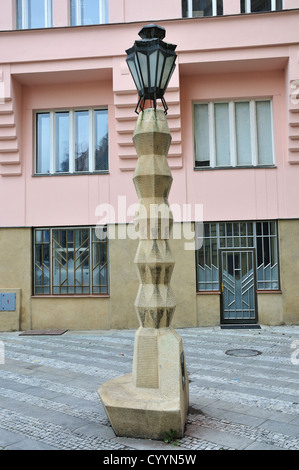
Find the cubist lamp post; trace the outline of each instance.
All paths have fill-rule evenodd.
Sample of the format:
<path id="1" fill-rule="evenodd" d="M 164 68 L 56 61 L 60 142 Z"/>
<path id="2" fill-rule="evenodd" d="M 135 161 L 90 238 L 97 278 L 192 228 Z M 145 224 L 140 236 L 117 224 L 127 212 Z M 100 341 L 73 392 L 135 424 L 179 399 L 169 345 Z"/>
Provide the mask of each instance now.
<path id="1" fill-rule="evenodd" d="M 127 63 L 138 92 L 139 99 L 135 110 L 138 114 L 133 140 L 138 157 L 137 163 L 133 179 L 139 202 L 135 217 L 135 221 L 139 235 L 139 242 L 134 262 L 136 266 L 140 284 L 135 302 L 135 307 L 140 325 L 135 334 L 133 364 L 132 373 L 112 380 L 103 384 L 98 392 L 108 417 L 117 436 L 163 439 L 167 431 L 174 430 L 177 437 L 183 437 L 189 401 L 189 386 L 182 340 L 171 325 L 175 307 L 175 302 L 170 283 L 174 263 L 169 244 L 169 239 L 173 223 L 173 218 L 167 201 L 172 182 L 172 176 L 167 160 L 171 139 L 166 117 L 167 107 L 164 94 L 175 67 L 176 55 L 176 46 L 163 41 L 165 34 L 164 28 L 156 25 L 147 25 L 142 28 L 139 34 L 141 38 L 127 51 Z M 157 99 L 160 99 L 164 109 L 157 109 Z M 145 109 L 145 103 L 150 100 L 151 107 Z"/>

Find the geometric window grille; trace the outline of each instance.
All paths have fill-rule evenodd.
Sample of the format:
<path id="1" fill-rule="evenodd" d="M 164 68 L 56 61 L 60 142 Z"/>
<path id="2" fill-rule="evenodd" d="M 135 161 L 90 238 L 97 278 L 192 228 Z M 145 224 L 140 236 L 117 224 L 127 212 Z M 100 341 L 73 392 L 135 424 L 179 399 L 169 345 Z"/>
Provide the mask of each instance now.
<path id="1" fill-rule="evenodd" d="M 201 248 L 196 252 L 197 268 L 197 291 L 220 291 L 219 280 L 219 249 L 253 249 L 255 253 L 255 258 L 257 290 L 279 290 L 278 242 L 277 221 L 247 222 L 243 221 L 238 222 L 204 223 L 204 233 L 199 235 L 199 226 L 196 226 L 197 236 L 199 240 Z"/>
<path id="2" fill-rule="evenodd" d="M 46 294 L 50 295 L 93 294 L 108 294 L 108 261 L 107 246 L 106 227 L 97 227 L 97 229 L 89 227 L 73 228 L 43 228 L 34 230 L 34 295 Z"/>

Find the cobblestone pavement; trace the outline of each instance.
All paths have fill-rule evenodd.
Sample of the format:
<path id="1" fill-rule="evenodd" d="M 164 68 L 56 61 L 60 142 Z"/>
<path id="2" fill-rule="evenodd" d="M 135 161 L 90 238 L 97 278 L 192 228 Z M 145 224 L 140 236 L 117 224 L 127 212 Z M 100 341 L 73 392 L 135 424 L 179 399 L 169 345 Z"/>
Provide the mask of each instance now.
<path id="1" fill-rule="evenodd" d="M 0 449 L 23 450 L 154 450 L 159 451 L 182 450 L 299 450 L 299 326 L 263 327 L 260 329 L 241 329 L 199 328 L 177 329 L 183 340 L 189 378 L 190 405 L 184 437 L 172 445 L 159 441 L 116 437 L 107 418 L 97 393 L 100 384 L 110 379 L 131 372 L 135 330 L 121 330 L 78 332 L 68 331 L 62 335 L 22 336 L 17 332 L 0 334 Z M 231 350 L 238 355 L 227 354 Z"/>

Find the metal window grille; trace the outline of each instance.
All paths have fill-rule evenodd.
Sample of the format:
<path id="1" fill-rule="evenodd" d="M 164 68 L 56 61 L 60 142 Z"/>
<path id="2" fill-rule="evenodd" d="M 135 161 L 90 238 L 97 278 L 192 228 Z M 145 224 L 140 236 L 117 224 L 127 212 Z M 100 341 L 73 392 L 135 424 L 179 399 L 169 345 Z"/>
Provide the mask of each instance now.
<path id="1" fill-rule="evenodd" d="M 201 248 L 196 252 L 197 270 L 197 291 L 219 291 L 219 249 L 254 249 L 256 261 L 256 268 L 257 290 L 279 290 L 278 240 L 277 225 L 276 221 L 264 221 L 262 222 L 238 222 L 204 223 L 204 231 L 201 241 Z M 197 237 L 200 238 L 198 227 L 196 225 Z"/>
<path id="2" fill-rule="evenodd" d="M 34 230 L 34 295 L 69 295 L 74 294 L 78 295 L 99 294 L 108 294 L 108 249 L 106 227 L 97 227 L 97 229 L 90 227 L 71 228 L 43 228 Z"/>

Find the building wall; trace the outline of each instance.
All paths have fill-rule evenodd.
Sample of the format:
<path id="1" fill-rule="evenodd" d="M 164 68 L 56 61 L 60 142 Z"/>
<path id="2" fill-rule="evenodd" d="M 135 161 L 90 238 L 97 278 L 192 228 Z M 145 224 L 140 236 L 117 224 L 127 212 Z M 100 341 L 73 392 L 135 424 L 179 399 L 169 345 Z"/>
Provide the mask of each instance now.
<path id="1" fill-rule="evenodd" d="M 280 264 L 281 284 L 283 295 L 284 316 L 283 321 L 288 324 L 297 323 L 299 322 L 299 298 L 298 287 L 299 253 L 299 224 L 298 219 L 294 220 L 285 220 L 280 222 L 279 227 L 280 259 Z"/>
<path id="2" fill-rule="evenodd" d="M 70 28 L 69 6 L 67 0 L 53 0 L 53 29 L 15 31 L 15 1 L 0 0 L 0 84 L 4 94 L 0 99 L 0 287 L 18 292 L 19 320 L 10 321 L 7 314 L 0 316 L 0 327 L 11 329 L 46 328 L 58 327 L 80 329 L 131 328 L 138 326 L 133 304 L 139 285 L 133 262 L 137 246 L 136 240 L 110 236 L 109 248 L 110 295 L 100 297 L 32 297 L 32 227 L 86 226 L 107 223 L 111 232 L 115 226 L 124 228 L 132 219 L 137 198 L 132 179 L 137 157 L 132 141 L 136 118 L 137 93 L 125 62 L 125 49 L 133 44 L 145 22 L 158 21 L 166 30 L 166 40 L 177 44 L 177 66 L 166 95 L 169 110 L 167 118 L 172 138 L 168 159 L 174 178 L 168 202 L 179 207 L 175 219 L 178 224 L 184 221 L 183 204 L 203 207 L 203 221 L 254 220 L 279 220 L 281 292 L 257 293 L 259 321 L 266 324 L 299 323 L 298 299 L 296 283 L 299 266 L 298 251 L 299 145 L 298 81 L 299 77 L 298 52 L 298 30 L 299 0 L 285 0 L 284 7 L 290 11 L 240 15 L 240 0 L 225 0 L 223 17 L 181 19 L 181 0 L 154 1 L 116 0 L 110 3 L 109 24 Z M 251 99 L 270 98 L 273 102 L 275 165 L 271 168 L 194 170 L 193 117 L 193 103 L 209 100 Z M 107 106 L 109 118 L 109 174 L 68 175 L 34 176 L 34 117 L 37 110 L 75 109 L 98 106 Z M 176 264 L 172 279 L 177 305 L 173 323 L 175 327 L 220 325 L 220 293 L 196 294 L 195 252 L 184 248 L 184 239 L 173 239 L 172 244 Z M 108 218 L 105 211 L 108 207 L 113 209 Z"/>
<path id="3" fill-rule="evenodd" d="M 32 296 L 32 230 L 28 228 L 0 228 L 0 281 L 1 291 L 7 292 L 14 288 L 20 290 L 20 314 L 19 321 L 9 322 L 7 318 L 9 314 L 0 316 L 0 330 L 35 329 L 63 328 L 77 330 L 127 328 L 138 328 L 138 321 L 134 306 L 139 284 L 136 268 L 134 264 L 134 260 L 138 244 L 138 240 L 131 238 L 126 225 L 119 225 L 115 227 L 109 227 L 109 280 L 110 288 L 109 295 L 89 296 L 70 295 L 64 296 Z M 196 310 L 196 303 L 195 260 L 194 251 L 184 249 L 185 239 L 172 239 L 171 248 L 176 262 L 171 283 L 176 301 L 176 308 L 173 325 L 183 327 L 193 326 L 197 325 Z"/>
<path id="4" fill-rule="evenodd" d="M 109 276 L 110 288 L 109 295 L 93 296 L 32 296 L 31 228 L 0 228 L 0 278 L 1 292 L 17 292 L 18 303 L 16 312 L 0 312 L 0 331 L 14 330 L 63 328 L 77 330 L 131 328 L 135 329 L 139 326 L 134 304 L 138 289 L 139 283 L 134 260 L 138 242 L 128 236 L 127 225 L 114 227 L 109 227 L 110 238 L 109 243 Z M 299 324 L 299 306 L 297 290 L 297 283 L 299 267 L 299 251 L 298 247 L 299 219 L 279 221 L 280 291 L 257 291 L 258 322 L 263 325 Z M 220 326 L 220 292 L 208 293 L 196 293 L 195 252 L 185 248 L 186 239 L 175 239 L 171 238 L 170 245 L 175 261 L 175 266 L 171 281 L 171 285 L 176 301 L 176 308 L 172 325 L 176 328 L 215 326 Z M 15 314 L 20 314 L 17 322 Z"/>
<path id="5" fill-rule="evenodd" d="M 290 103 L 291 83 L 299 78 L 296 38 L 292 36 L 299 12 L 293 11 L 264 15 L 241 15 L 218 18 L 190 19 L 177 22 L 166 22 L 167 40 L 178 42 L 178 67 L 170 85 L 170 106 L 168 121 L 172 137 L 169 160 L 174 179 L 169 203 L 184 204 L 204 204 L 204 220 L 215 220 L 273 218 L 292 218 L 297 216 L 296 201 L 298 197 L 298 118 L 296 98 Z M 105 25 L 44 31 L 17 31 L 1 34 L 2 50 L 2 62 L 12 61 L 10 65 L 1 65 L 7 101 L 0 109 L 2 146 L 7 146 L 9 151 L 0 156 L 0 171 L 1 175 L 0 196 L 8 201 L 0 207 L 2 226 L 26 226 L 97 223 L 96 207 L 100 204 L 110 204 L 117 209 L 119 195 L 126 197 L 128 207 L 137 201 L 131 179 L 137 157 L 132 142 L 132 135 L 136 120 L 134 109 L 137 97 L 126 67 L 123 47 L 111 39 L 121 33 L 123 43 L 132 44 L 140 24 L 132 23 L 128 25 Z M 200 100 L 253 98 L 268 97 L 273 99 L 275 160 L 276 168 L 258 169 L 194 171 L 193 127 L 192 104 Z M 95 106 L 107 106 L 109 113 L 109 175 L 88 175 L 41 177 L 33 175 L 34 147 L 34 111 L 41 110 Z M 262 33 L 259 46 L 251 35 L 252 27 L 261 27 L 262 22 L 272 20 L 273 30 L 279 30 L 281 25 L 290 24 L 289 30 L 277 39 L 277 35 Z M 16 130 L 15 140 L 11 141 L 11 119 Z M 235 38 L 241 37 L 241 44 L 235 48 Z M 97 39 L 101 45 L 99 51 L 95 46 Z M 124 222 L 118 213 L 116 222 Z M 24 48 L 23 54 L 19 47 L 20 40 Z M 219 191 L 221 191 L 221 209 L 219 205 Z M 201 37 L 197 37 L 200 23 Z M 105 46 L 110 41 L 110 50 Z M 127 222 L 132 219 L 126 215 Z"/>
<path id="6" fill-rule="evenodd" d="M 284 95 L 284 71 L 275 70 L 270 72 L 224 73 L 219 72 L 214 74 L 185 76 L 181 77 L 181 96 L 182 118 L 184 125 L 182 134 L 186 171 L 186 183 L 187 201 L 192 204 L 199 203 L 203 204 L 204 220 L 210 221 L 221 220 L 252 220 L 277 218 L 286 216 L 286 206 L 294 215 L 297 209 L 294 199 L 285 204 L 286 194 L 284 184 L 285 174 L 291 172 L 297 174 L 299 167 L 286 168 L 284 163 L 286 159 L 284 142 L 286 131 L 286 123 L 282 118 L 286 113 L 286 105 Z M 204 101 L 246 99 L 251 97 L 260 98 L 268 97 L 273 99 L 275 168 L 223 169 L 203 169 L 192 171 L 194 164 L 193 124 L 192 120 L 193 114 L 192 109 L 193 103 Z"/>
<path id="7" fill-rule="evenodd" d="M 0 330 L 4 330 L 9 326 L 9 329 L 30 329 L 32 325 L 31 316 L 31 303 L 32 281 L 32 265 L 31 230 L 27 228 L 8 228 L 4 229 L 0 228 L 0 242 L 1 246 L 0 255 L 0 284 L 2 292 L 14 290 L 20 290 L 20 304 L 16 307 L 20 317 L 10 325 L 7 318 L 2 318 L 0 326 Z M 6 317 L 10 315 L 8 311 Z M 14 311 L 10 314 L 14 316 Z"/>
<path id="8" fill-rule="evenodd" d="M 162 2 L 155 0 L 149 3 L 147 0 L 120 0 L 112 0 L 109 5 L 109 23 L 116 23 L 140 21 L 144 21 L 148 22 L 176 18 L 180 18 L 182 14 L 181 0 L 165 0 Z M 15 0 L 0 0 L 0 9 L 1 13 L 0 22 L 0 30 L 8 30 L 15 29 L 16 25 L 16 17 Z M 69 0 L 52 0 L 53 12 L 53 27 L 64 27 L 70 25 L 70 21 Z M 236 15 L 240 14 L 240 0 L 224 0 L 223 11 L 223 15 Z M 284 0 L 284 9 L 295 9 L 299 8 L 299 0 Z"/>

